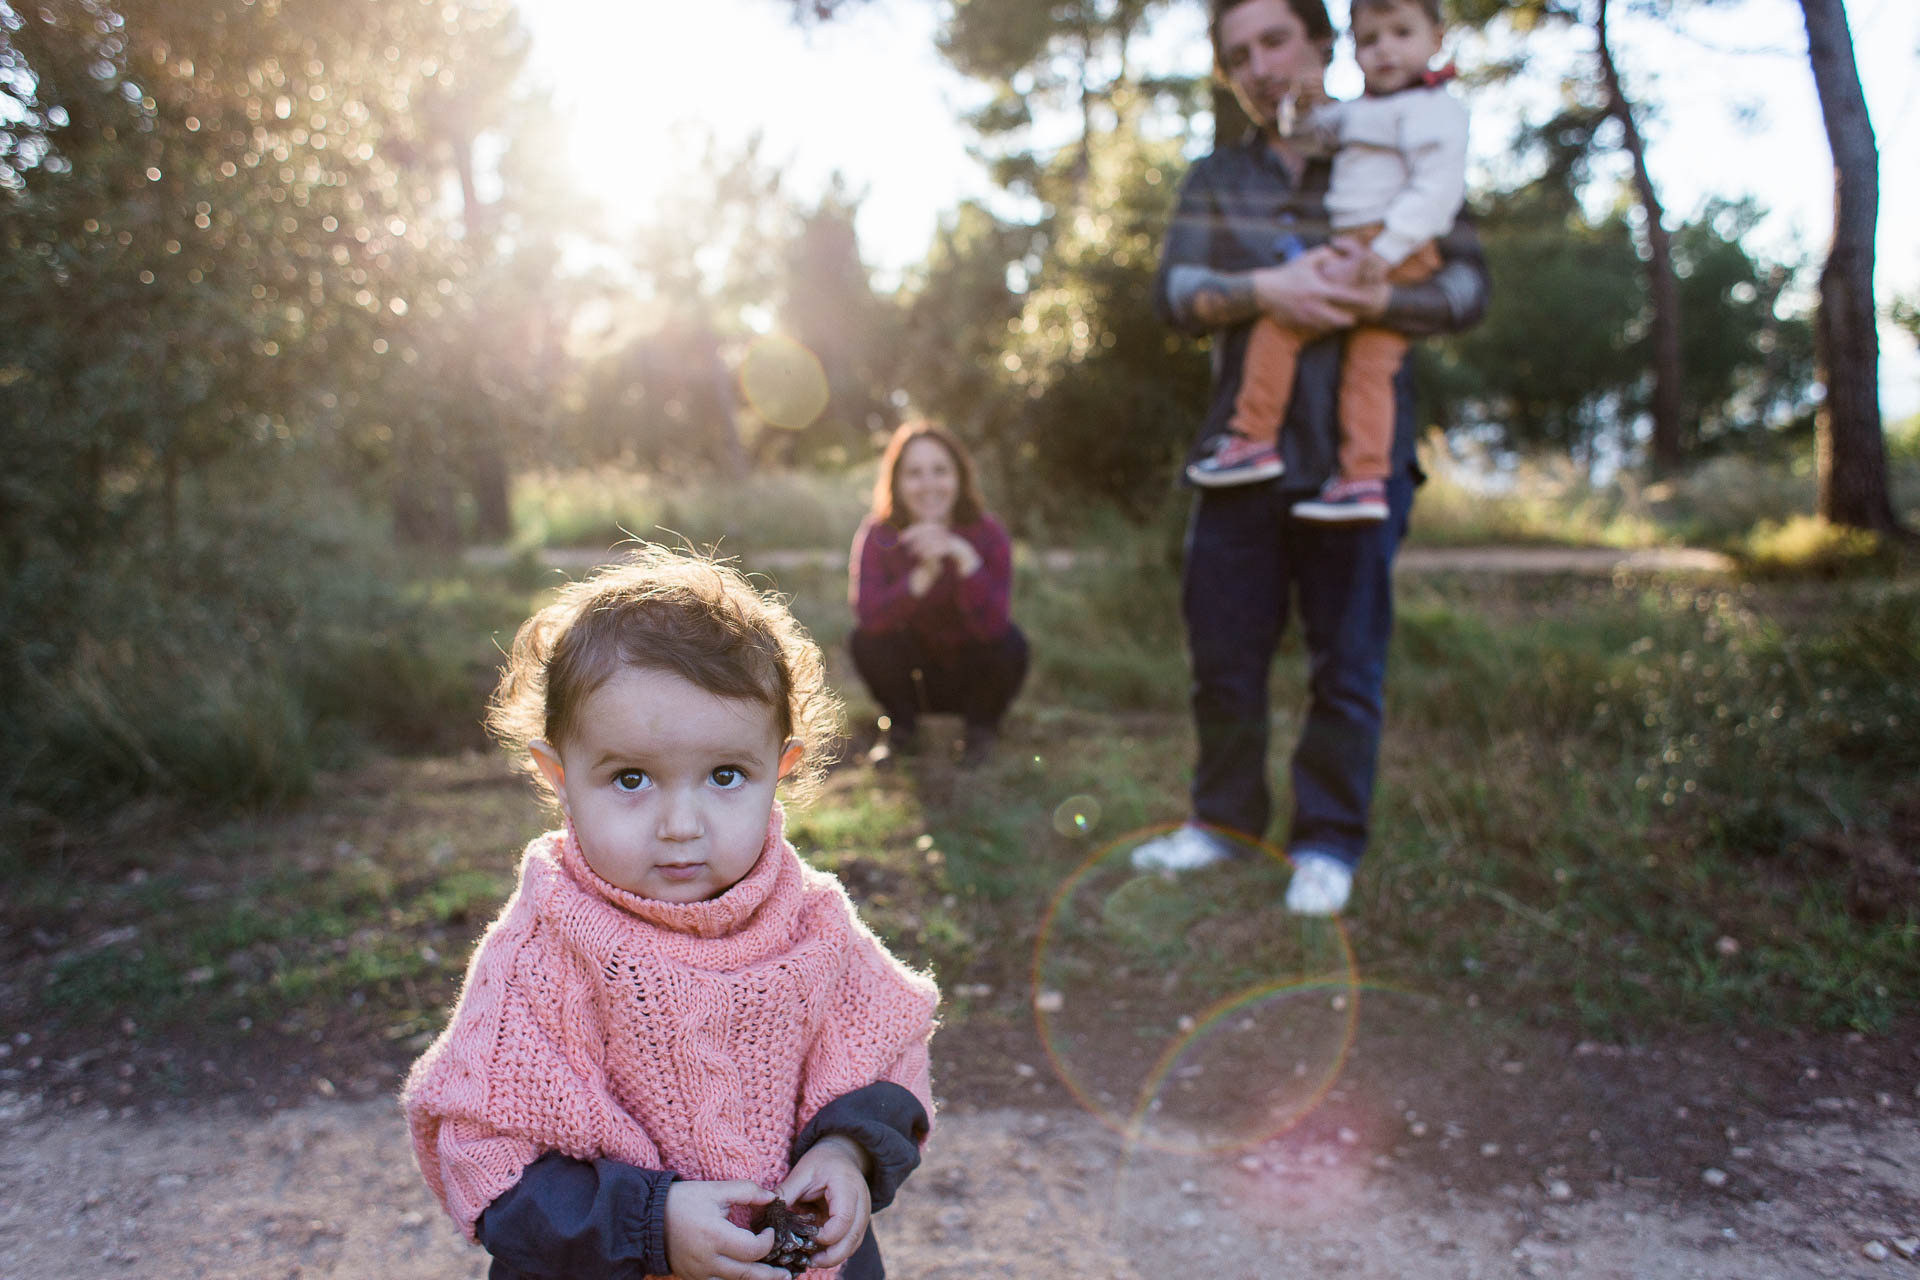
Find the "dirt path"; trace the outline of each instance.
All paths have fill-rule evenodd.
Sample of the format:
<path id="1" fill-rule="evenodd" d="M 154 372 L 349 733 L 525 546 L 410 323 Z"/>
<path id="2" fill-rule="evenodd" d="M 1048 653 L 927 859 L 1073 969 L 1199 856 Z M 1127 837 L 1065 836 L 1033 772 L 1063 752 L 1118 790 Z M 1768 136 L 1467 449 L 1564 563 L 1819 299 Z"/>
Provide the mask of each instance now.
<path id="1" fill-rule="evenodd" d="M 1781 1118 L 1728 1130 L 1717 1152 L 1666 1159 L 1701 1142 L 1684 1118 L 1663 1134 L 1645 1116 L 1690 1114 L 1670 1098 L 1616 1097 L 1584 1137 L 1617 1150 L 1597 1162 L 1556 1155 L 1550 1128 L 1579 1128 L 1591 1117 L 1571 1109 L 1540 1118 L 1528 1099 L 1569 1106 L 1559 1084 L 1534 1089 L 1528 1071 L 1599 1095 L 1633 1091 L 1636 1081 L 1563 1071 L 1568 1061 L 1605 1055 L 1541 1045 L 1547 1061 L 1521 1062 L 1507 1043 L 1482 1082 L 1418 1046 L 1350 1070 L 1314 1120 L 1248 1149 L 1196 1158 L 1132 1150 L 1078 1108 L 947 1108 L 923 1168 L 880 1224 L 892 1274 L 904 1280 L 976 1280 L 981 1277 L 1141 1280 L 1162 1276 L 1533 1277 L 1743 1280 L 1920 1276 L 1920 1129 L 1914 1095 L 1811 1093 Z M 485 1259 L 459 1242 L 416 1178 L 393 1100 L 317 1100 L 272 1114 L 232 1101 L 148 1119 L 43 1108 L 36 1100 L 0 1094 L 0 1280 L 93 1280 L 105 1276 L 188 1276 L 219 1280 L 479 1278 Z M 1697 1078 L 1711 1082 L 1722 1068 L 1697 1062 Z M 1920 1063 L 1895 1047 L 1885 1064 Z"/>

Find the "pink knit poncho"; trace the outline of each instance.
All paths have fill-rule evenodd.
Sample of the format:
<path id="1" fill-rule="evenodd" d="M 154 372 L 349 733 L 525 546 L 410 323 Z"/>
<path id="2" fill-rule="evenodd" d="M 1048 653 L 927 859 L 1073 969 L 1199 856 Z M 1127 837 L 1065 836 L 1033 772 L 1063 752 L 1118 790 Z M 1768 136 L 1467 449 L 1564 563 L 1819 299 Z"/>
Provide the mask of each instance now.
<path id="1" fill-rule="evenodd" d="M 416 1160 L 431 1190 L 471 1240 L 478 1216 L 549 1149 L 580 1160 L 605 1157 L 698 1180 L 746 1179 L 772 1189 L 787 1175 L 789 1143 L 822 1105 L 882 1079 L 908 1088 L 932 1116 L 928 1047 L 938 995 L 931 979 L 906 969 L 860 921 L 837 879 L 805 865 L 782 836 L 783 814 L 776 804 L 760 859 L 746 877 L 713 901 L 679 905 L 638 897 L 608 884 L 587 866 L 570 829 L 546 833 L 527 846 L 517 889 L 476 949 L 451 1023 L 412 1069 L 403 1094 Z"/>

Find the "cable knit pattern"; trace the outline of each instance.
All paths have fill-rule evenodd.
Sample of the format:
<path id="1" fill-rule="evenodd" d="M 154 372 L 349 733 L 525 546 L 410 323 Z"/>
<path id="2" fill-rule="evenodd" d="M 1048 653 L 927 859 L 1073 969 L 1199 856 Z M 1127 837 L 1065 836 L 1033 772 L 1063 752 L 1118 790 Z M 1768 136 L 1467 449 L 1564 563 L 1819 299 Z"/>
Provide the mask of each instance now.
<path id="1" fill-rule="evenodd" d="M 699 1180 L 743 1178 L 773 1189 L 787 1175 L 789 1144 L 821 1106 L 880 1079 L 908 1088 L 932 1114 L 927 1044 L 938 996 L 931 979 L 908 969 L 863 925 L 837 879 L 804 864 L 783 836 L 783 814 L 775 805 L 760 858 L 747 876 L 713 901 L 679 905 L 638 897 L 606 883 L 587 866 L 570 829 L 546 833 L 526 847 L 518 887 L 476 949 L 451 1023 L 412 1069 L 403 1096 L 417 1162 L 431 1190 L 471 1240 L 478 1215 L 548 1149 L 579 1159 L 606 1157 Z"/>

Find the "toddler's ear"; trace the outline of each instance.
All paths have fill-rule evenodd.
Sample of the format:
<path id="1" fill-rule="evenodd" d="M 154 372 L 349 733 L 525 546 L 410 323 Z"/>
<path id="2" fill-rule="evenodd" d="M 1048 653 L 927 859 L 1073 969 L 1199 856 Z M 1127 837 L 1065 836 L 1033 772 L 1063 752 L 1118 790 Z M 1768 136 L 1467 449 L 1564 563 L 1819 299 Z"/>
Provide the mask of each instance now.
<path id="1" fill-rule="evenodd" d="M 551 744 L 542 739 L 534 739 L 529 742 L 529 751 L 537 767 L 558 800 L 563 811 L 570 816 L 564 786 L 564 768 L 558 752 Z"/>
<path id="2" fill-rule="evenodd" d="M 804 756 L 805 746 L 803 739 L 792 738 L 784 745 L 779 761 L 777 775 L 778 779 L 784 779 L 798 766 Z"/>

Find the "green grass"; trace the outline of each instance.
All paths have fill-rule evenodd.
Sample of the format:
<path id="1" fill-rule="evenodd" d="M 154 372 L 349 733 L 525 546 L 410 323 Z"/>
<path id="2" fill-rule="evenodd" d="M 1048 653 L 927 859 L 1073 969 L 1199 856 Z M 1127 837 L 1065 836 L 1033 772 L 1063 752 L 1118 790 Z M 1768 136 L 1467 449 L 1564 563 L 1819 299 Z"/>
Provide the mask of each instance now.
<path id="1" fill-rule="evenodd" d="M 1652 484 L 1629 472 L 1602 486 L 1594 486 L 1564 458 L 1524 458 L 1507 464 L 1496 483 L 1488 482 L 1489 461 L 1472 455 L 1457 457 L 1435 438 L 1425 443 L 1419 454 L 1430 479 L 1420 492 L 1410 540 L 1420 545 L 1587 545 L 1632 548 L 1672 545 L 1707 546 L 1774 570 L 1829 571 L 1836 562 L 1855 561 L 1872 551 L 1814 521 L 1816 487 L 1810 441 L 1804 453 L 1777 461 L 1730 454 L 1698 463 Z M 1920 438 L 1910 427 L 1907 434 L 1891 436 L 1889 477 L 1895 509 L 1910 526 L 1920 527 L 1920 448 L 1910 442 Z"/>
<path id="2" fill-rule="evenodd" d="M 1030 982 L 1060 994 L 1068 1011 L 1107 1010 L 1061 1035 L 1231 1000 L 1236 992 L 1296 980 L 1373 983 L 1442 995 L 1474 991 L 1545 1022 L 1621 1038 L 1704 1021 L 1876 1030 L 1912 1013 L 1920 981 L 1920 732 L 1920 585 L 1909 575 L 1739 580 L 1403 577 L 1374 838 L 1344 940 L 1273 916 L 1284 869 L 1276 861 L 1171 885 L 1132 877 L 1122 855 L 1146 831 L 1181 818 L 1192 747 L 1173 574 L 1148 533 L 1112 567 L 1019 572 L 1015 611 L 1034 643 L 1036 667 L 995 761 L 968 776 L 933 758 L 885 774 L 851 761 L 830 774 L 822 797 L 789 817 L 795 844 L 846 880 L 878 932 L 956 991 L 948 1021 L 1025 1015 Z M 135 1008 L 143 1024 L 195 1036 L 201 1026 L 331 1028 L 405 1047 L 438 1025 L 474 936 L 502 900 L 519 845 L 548 819 L 496 757 L 436 754 L 321 773 L 313 797 L 228 818 L 143 820 L 0 851 L 9 890 L 0 918 L 20 1014 L 56 1033 L 112 1024 Z M 458 715 L 478 719 L 489 655 L 554 578 L 524 566 L 418 575 L 407 588 L 473 686 Z M 846 665 L 844 577 L 835 569 L 780 567 L 765 574 L 823 644 L 855 729 L 873 712 Z M 1275 667 L 1271 772 L 1284 813 L 1286 760 L 1305 694 L 1297 639 Z"/>
<path id="3" fill-rule="evenodd" d="M 873 478 L 871 466 L 837 474 L 790 471 L 756 473 L 737 480 L 695 480 L 617 469 L 529 474 L 518 478 L 513 495 L 514 544 L 523 547 L 560 546 L 603 548 L 634 538 L 677 545 L 718 546 L 724 555 L 776 547 L 845 548 L 870 501 Z"/>
<path id="4" fill-rule="evenodd" d="M 1379 926 L 1393 964 L 1410 972 L 1497 973 L 1504 990 L 1530 992 L 1540 1010 L 1611 1027 L 1669 1019 L 1761 1018 L 1869 1028 L 1884 1027 L 1920 985 L 1914 897 L 1877 881 L 1900 873 L 1875 862 L 1874 849 L 1900 847 L 1897 832 L 1919 817 L 1920 593 L 1911 582 L 1769 592 L 1644 584 L 1577 589 L 1546 618 L 1528 619 L 1526 587 L 1493 616 L 1472 617 L 1440 587 L 1408 609 L 1391 690 L 1388 768 L 1378 807 L 1379 853 L 1362 884 L 1368 932 Z M 1531 591 L 1568 592 L 1563 582 Z"/>

